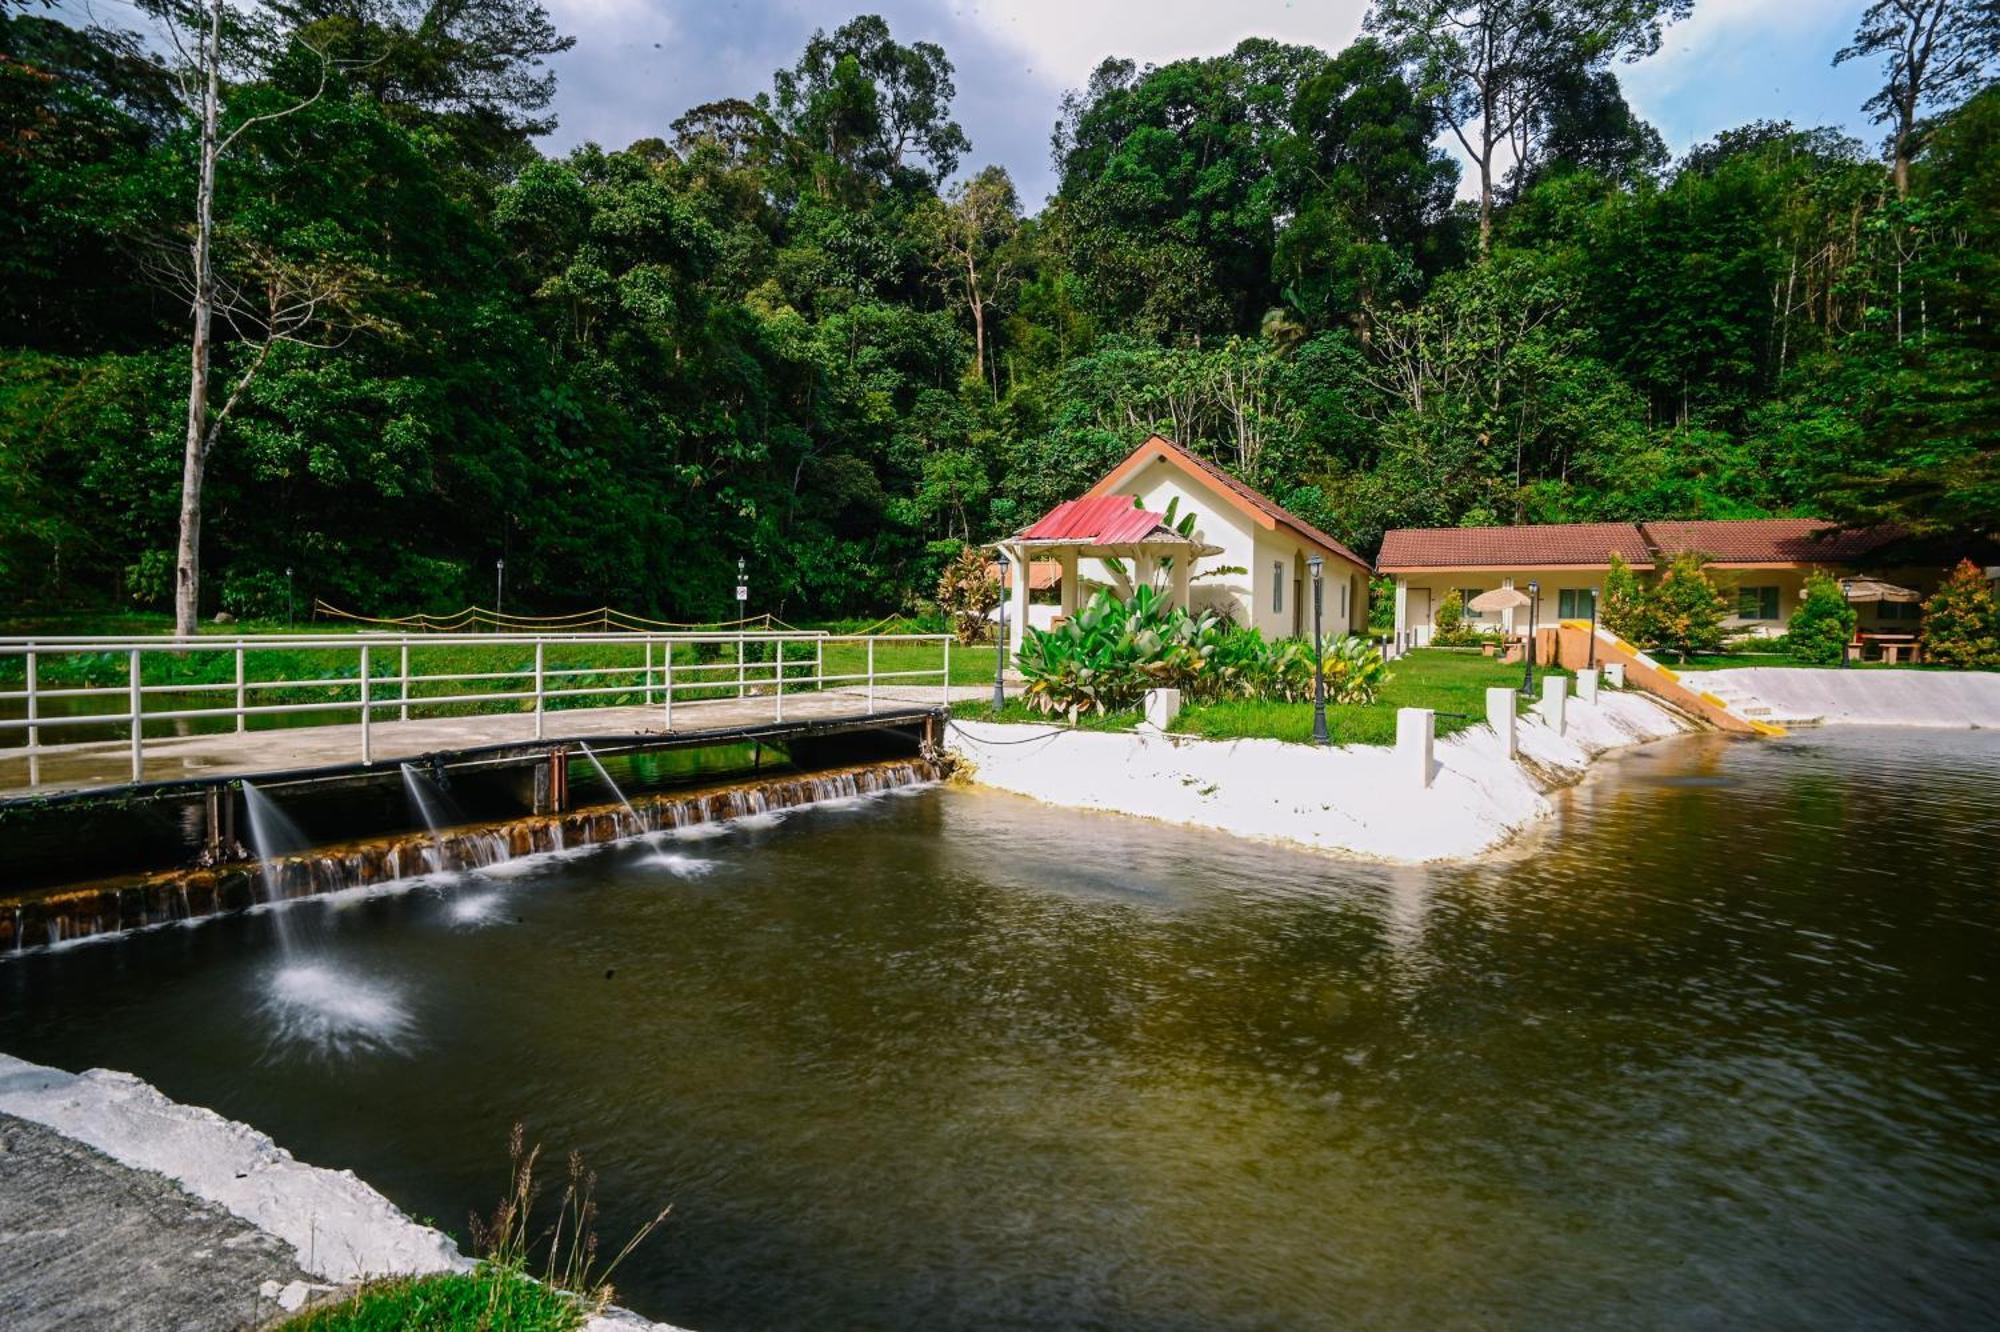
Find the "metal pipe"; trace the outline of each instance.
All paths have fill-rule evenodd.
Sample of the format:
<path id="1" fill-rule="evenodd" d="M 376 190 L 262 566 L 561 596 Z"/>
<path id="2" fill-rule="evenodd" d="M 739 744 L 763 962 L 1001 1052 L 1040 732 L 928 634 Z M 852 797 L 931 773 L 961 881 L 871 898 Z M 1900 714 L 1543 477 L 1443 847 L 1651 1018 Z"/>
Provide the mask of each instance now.
<path id="1" fill-rule="evenodd" d="M 410 651 L 409 644 L 406 640 L 399 647 L 399 721 L 409 721 Z"/>
<path id="2" fill-rule="evenodd" d="M 664 723 L 668 730 L 672 730 L 672 712 L 674 697 L 673 668 L 673 644 L 670 639 L 664 646 L 665 661 L 664 666 Z"/>
<path id="3" fill-rule="evenodd" d="M 28 772 L 30 788 L 39 784 L 39 740 L 37 683 L 37 654 L 30 649 L 25 658 L 25 673 Z"/>
<path id="4" fill-rule="evenodd" d="M 535 646 L 534 665 L 534 702 L 535 736 L 537 740 L 543 739 L 545 734 L 545 707 L 544 644 L 538 640 Z"/>
<path id="5" fill-rule="evenodd" d="M 371 646 L 364 643 L 360 650 L 360 724 L 362 761 L 364 765 L 372 763 L 371 698 Z"/>
<path id="6" fill-rule="evenodd" d="M 874 711 L 875 669 L 875 646 L 872 638 L 867 645 L 867 666 L 866 705 L 867 711 L 871 716 Z"/>
<path id="7" fill-rule="evenodd" d="M 245 684 L 246 678 L 245 655 L 244 649 L 239 643 L 234 652 L 235 678 L 235 730 L 240 733 L 246 730 L 247 721 L 244 711 L 247 702 Z"/>
<path id="8" fill-rule="evenodd" d="M 143 744 L 141 674 L 141 649 L 134 648 L 129 651 L 129 677 L 131 748 L 131 779 L 135 782 L 143 781 Z"/>

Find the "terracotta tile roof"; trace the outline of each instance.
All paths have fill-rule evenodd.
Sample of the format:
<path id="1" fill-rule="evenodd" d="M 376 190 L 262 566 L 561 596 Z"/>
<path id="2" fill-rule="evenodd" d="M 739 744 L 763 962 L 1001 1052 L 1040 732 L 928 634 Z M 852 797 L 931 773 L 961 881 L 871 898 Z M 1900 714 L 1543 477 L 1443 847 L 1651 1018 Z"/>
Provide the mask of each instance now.
<path id="1" fill-rule="evenodd" d="M 1095 545 L 1118 545 L 1140 541 L 1165 523 L 1164 515 L 1139 508 L 1133 495 L 1106 495 L 1067 501 L 1059 504 L 1019 534 L 1019 540 L 1072 540 Z"/>
<path id="2" fill-rule="evenodd" d="M 1648 522 L 1639 525 L 1649 544 L 1664 558 L 1690 550 L 1701 554 L 1718 564 L 1815 564 L 1850 560 L 1866 554 L 1893 540 L 1899 534 L 1891 528 L 1836 530 L 1823 520 L 1812 518 Z"/>
<path id="3" fill-rule="evenodd" d="M 1524 569 L 1542 567 L 1606 567 L 1613 551 L 1634 568 L 1651 568 L 1652 555 L 1637 526 L 1626 522 L 1501 527 L 1398 529 L 1387 532 L 1376 565 L 1385 572 L 1427 569 Z"/>
<path id="4" fill-rule="evenodd" d="M 1094 486 L 1091 495 L 1124 481 L 1141 464 L 1159 456 L 1207 480 L 1243 507 L 1370 571 L 1374 566 L 1337 539 L 1301 519 L 1221 468 L 1164 436 L 1153 435 Z"/>

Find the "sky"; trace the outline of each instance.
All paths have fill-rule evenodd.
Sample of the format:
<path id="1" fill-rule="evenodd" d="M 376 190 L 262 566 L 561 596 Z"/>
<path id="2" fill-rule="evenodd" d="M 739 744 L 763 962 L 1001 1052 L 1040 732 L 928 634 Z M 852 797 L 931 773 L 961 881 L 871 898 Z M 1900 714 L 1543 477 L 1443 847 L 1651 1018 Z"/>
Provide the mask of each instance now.
<path id="1" fill-rule="evenodd" d="M 833 28 L 859 12 L 879 13 L 899 41 L 931 40 L 942 45 L 955 66 L 958 95 L 953 112 L 974 145 L 965 165 L 972 170 L 996 161 L 1006 166 L 1031 211 L 1055 187 L 1047 147 L 1062 93 L 1082 86 L 1099 60 L 1114 55 L 1154 64 L 1226 52 L 1245 37 L 1261 36 L 1338 50 L 1359 34 L 1364 0 L 849 0 L 545 0 L 559 28 L 578 37 L 575 49 L 557 58 L 559 128 L 543 147 L 553 153 L 590 140 L 615 149 L 646 136 L 667 137 L 669 124 L 689 107 L 724 97 L 750 97 L 769 88 L 773 70 L 792 64 L 815 28 Z M 1832 56 L 1850 36 L 1866 0 L 1696 0 L 1694 17 L 1670 29 L 1659 55 L 1618 69 L 1629 100 L 1678 154 L 1724 130 L 1763 118 L 1838 127 L 1874 146 L 1881 136 L 1859 109 L 1877 75 L 1870 61 L 1831 67 Z"/>

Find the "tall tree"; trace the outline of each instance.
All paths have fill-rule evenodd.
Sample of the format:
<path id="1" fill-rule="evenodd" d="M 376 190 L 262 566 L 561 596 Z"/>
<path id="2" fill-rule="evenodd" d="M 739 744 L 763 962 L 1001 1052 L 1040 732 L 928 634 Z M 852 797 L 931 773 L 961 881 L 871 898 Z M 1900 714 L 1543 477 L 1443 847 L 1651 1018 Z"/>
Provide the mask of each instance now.
<path id="1" fill-rule="evenodd" d="M 951 176 L 970 144 L 961 128 L 949 115 L 955 89 L 953 66 L 941 46 L 928 42 L 900 44 L 881 17 L 863 14 L 830 33 L 816 30 L 795 67 L 774 73 L 774 96 L 761 101 L 817 164 L 810 170 L 819 194 L 832 194 L 837 172 L 874 184 L 908 183 L 927 190 Z"/>
<path id="2" fill-rule="evenodd" d="M 1691 12 L 1693 0 L 1377 0 L 1365 23 L 1404 56 L 1420 85 L 1480 173 L 1480 254 L 1490 252 L 1496 186 L 1504 166 L 1500 153 L 1511 147 L 1516 156 L 1531 157 L 1547 124 L 1547 106 L 1554 92 L 1583 72 L 1598 70 L 1614 59 L 1635 60 L 1658 50 L 1664 25 Z"/>
<path id="3" fill-rule="evenodd" d="M 1876 0 L 1864 12 L 1851 43 L 1834 55 L 1834 65 L 1858 58 L 1881 57 L 1884 82 L 1865 105 L 1876 122 L 1891 125 L 1888 145 L 1898 197 L 1908 197 L 1911 161 L 1921 147 L 1926 130 L 1921 113 L 1955 105 L 1989 76 L 2000 55 L 2000 4 L 1992 0 Z"/>
<path id="4" fill-rule="evenodd" d="M 988 323 L 990 308 L 1003 297 L 1015 279 L 1012 243 L 1021 227 L 1020 205 L 1011 180 L 1003 167 L 991 166 L 952 188 L 946 200 L 933 204 L 922 227 L 932 255 L 933 267 L 943 287 L 965 308 L 973 324 L 976 375 L 982 383 L 989 382 L 988 349 Z M 993 390 L 997 397 L 997 376 L 993 376 Z"/>

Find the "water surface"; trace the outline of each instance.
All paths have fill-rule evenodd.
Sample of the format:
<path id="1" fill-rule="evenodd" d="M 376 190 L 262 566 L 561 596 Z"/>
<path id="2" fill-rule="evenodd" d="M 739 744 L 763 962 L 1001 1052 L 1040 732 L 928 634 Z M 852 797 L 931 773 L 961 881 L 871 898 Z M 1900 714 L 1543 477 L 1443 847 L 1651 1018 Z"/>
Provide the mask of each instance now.
<path id="1" fill-rule="evenodd" d="M 674 1215 L 618 1277 L 625 1302 L 701 1331 L 790 1327 L 1249 1329 L 1363 1326 L 1966 1326 L 1991 1321 L 2000 1259 L 2000 737 L 1974 733 L 1828 731 L 1773 743 L 1700 736 L 1605 762 L 1533 846 L 1485 866 L 1385 869 L 978 793 L 933 790 L 377 896 L 290 908 L 294 953 L 279 954 L 269 914 L 169 929 L 0 962 L 0 1049 L 64 1067 L 115 1066 L 264 1129 L 309 1162 L 354 1169 L 409 1210 L 464 1236 L 466 1214 L 498 1200 L 513 1120 L 558 1153 L 579 1147 L 599 1174 L 609 1244 L 667 1201 Z"/>

